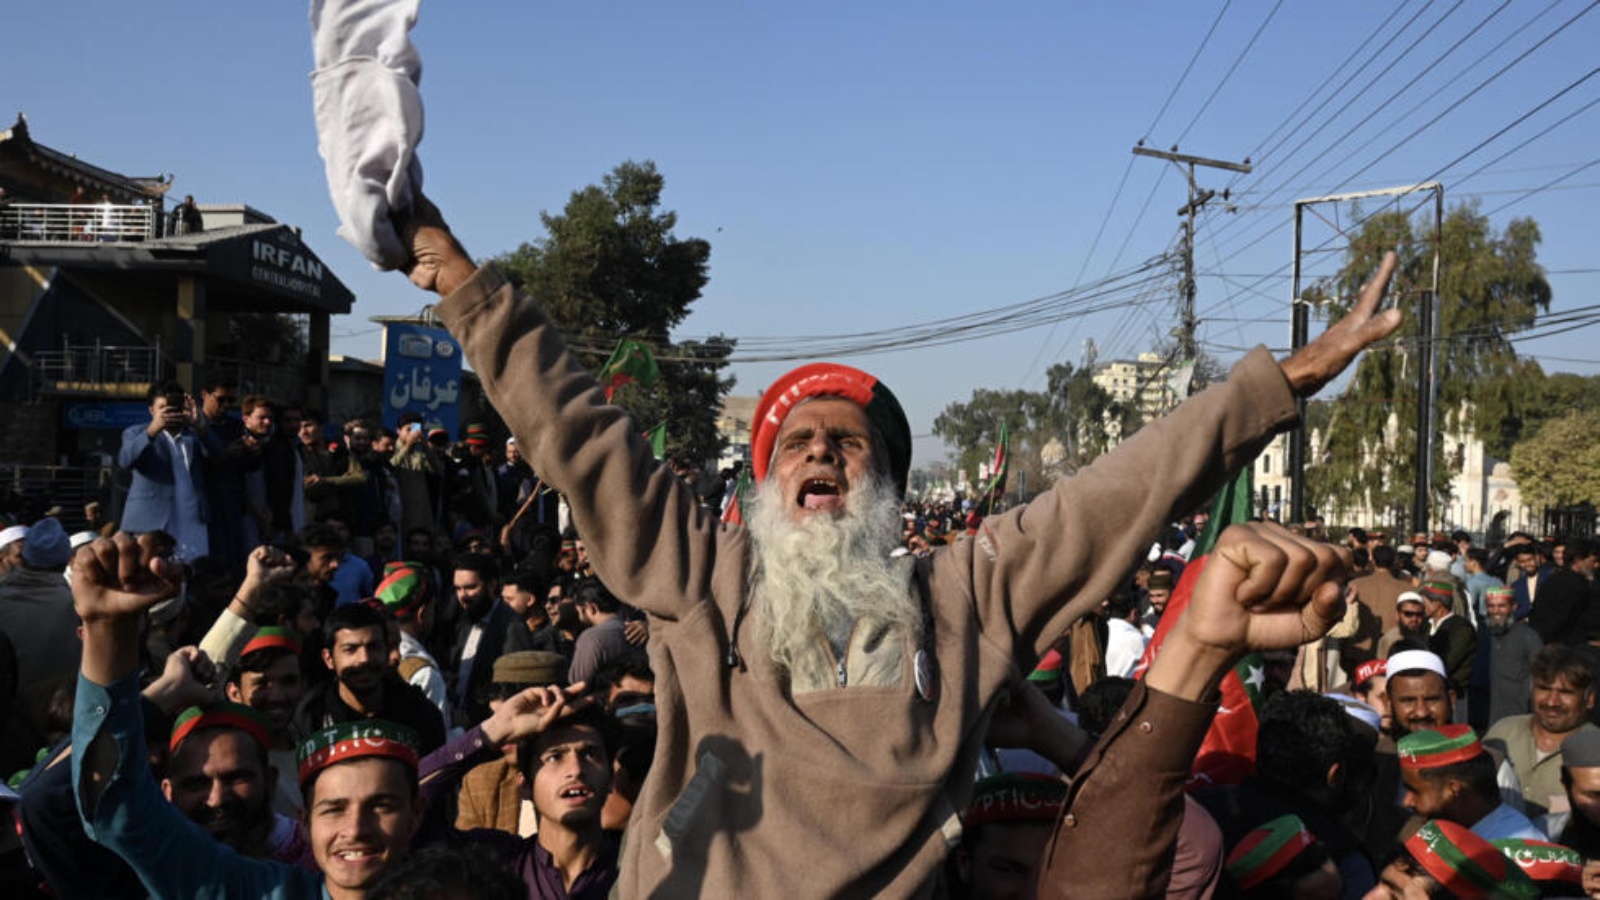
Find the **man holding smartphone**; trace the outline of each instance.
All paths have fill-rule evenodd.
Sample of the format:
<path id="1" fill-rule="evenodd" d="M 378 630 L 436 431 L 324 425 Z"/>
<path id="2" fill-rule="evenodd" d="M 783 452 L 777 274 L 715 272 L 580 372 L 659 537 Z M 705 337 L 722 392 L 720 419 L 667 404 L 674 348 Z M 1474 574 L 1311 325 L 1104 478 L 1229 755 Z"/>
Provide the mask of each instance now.
<path id="1" fill-rule="evenodd" d="M 199 409 L 193 398 L 176 381 L 153 385 L 148 394 L 150 422 L 131 426 L 123 432 L 117 465 L 132 472 L 132 482 L 122 516 L 121 529 L 136 534 L 161 530 L 175 538 L 179 558 L 191 561 L 209 554 L 204 466 L 205 448 L 196 433 Z"/>

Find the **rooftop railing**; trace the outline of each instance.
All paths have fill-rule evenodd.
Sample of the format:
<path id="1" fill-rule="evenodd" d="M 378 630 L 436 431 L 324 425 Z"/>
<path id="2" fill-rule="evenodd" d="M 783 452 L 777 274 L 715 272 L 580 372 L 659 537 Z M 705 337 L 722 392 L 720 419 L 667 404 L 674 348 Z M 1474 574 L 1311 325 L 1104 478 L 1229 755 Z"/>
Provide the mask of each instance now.
<path id="1" fill-rule="evenodd" d="M 161 354 L 159 343 L 153 346 L 108 346 L 97 343 L 90 345 L 66 345 L 62 349 L 36 351 L 31 356 L 32 395 L 36 398 L 47 390 L 59 393 L 101 393 L 137 386 L 147 386 L 169 377 L 167 365 Z"/>
<path id="2" fill-rule="evenodd" d="M 159 236 L 157 210 L 149 205 L 7 203 L 0 206 L 0 240 L 48 242 L 118 242 L 141 241 Z"/>

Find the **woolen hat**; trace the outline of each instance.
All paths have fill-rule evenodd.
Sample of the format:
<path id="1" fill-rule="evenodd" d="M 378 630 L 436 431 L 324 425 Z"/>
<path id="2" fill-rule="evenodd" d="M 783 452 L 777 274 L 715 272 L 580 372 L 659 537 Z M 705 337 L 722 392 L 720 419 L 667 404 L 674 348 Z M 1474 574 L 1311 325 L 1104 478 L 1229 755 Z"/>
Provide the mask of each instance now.
<path id="1" fill-rule="evenodd" d="M 1534 900 L 1540 896 L 1539 890 L 1518 867 L 1512 864 L 1498 849 L 1468 829 L 1453 822 L 1435 819 L 1425 823 L 1404 843 L 1405 847 L 1422 869 L 1455 897 L 1465 900 L 1494 897 Z"/>
<path id="2" fill-rule="evenodd" d="M 324 769 L 333 765 L 365 758 L 390 758 L 404 763 L 415 777 L 418 764 L 417 735 L 412 729 L 401 724 L 375 719 L 364 719 L 339 724 L 314 732 L 301 742 L 297 751 L 298 780 L 302 788 Z"/>
<path id="3" fill-rule="evenodd" d="M 1387 661 L 1386 674 L 1391 678 L 1408 672 L 1425 671 L 1434 673 L 1448 680 L 1443 663 L 1438 655 L 1426 650 L 1405 650 L 1391 654 Z"/>
<path id="4" fill-rule="evenodd" d="M 266 723 L 255 709 L 245 705 L 229 702 L 220 702 L 204 709 L 196 706 L 190 707 L 181 713 L 176 720 L 170 736 L 169 750 L 175 753 L 184 739 L 197 731 L 214 728 L 225 728 L 243 732 L 264 749 L 270 749 L 270 733 Z"/>
<path id="5" fill-rule="evenodd" d="M 547 651 L 520 651 L 502 655 L 495 660 L 492 672 L 492 682 L 496 684 L 536 686 L 565 685 L 569 666 L 567 658 L 561 654 Z"/>
<path id="6" fill-rule="evenodd" d="M 30 567 L 36 569 L 62 569 L 70 559 L 72 551 L 68 537 L 58 520 L 47 517 L 34 524 L 29 530 L 22 553 L 23 560 Z"/>
<path id="7" fill-rule="evenodd" d="M 1406 735 L 1397 744 L 1398 757 L 1401 768 L 1415 771 L 1433 769 L 1470 760 L 1483 754 L 1483 747 L 1475 731 L 1469 725 L 1451 724 L 1428 729 L 1422 729 Z"/>
<path id="8" fill-rule="evenodd" d="M 789 413 L 804 401 L 816 397 L 841 397 L 860 406 L 877 430 L 887 457 L 888 471 L 900 494 L 904 495 L 910 465 L 912 444 L 909 422 L 897 398 L 881 381 L 866 372 L 836 363 L 813 363 L 796 368 L 777 379 L 762 395 L 755 412 L 752 436 L 752 465 L 755 478 L 758 482 L 766 478 L 781 427 Z"/>
<path id="9" fill-rule="evenodd" d="M 1568 768 L 1581 768 L 1600 767 L 1600 730 L 1590 729 L 1582 729 L 1570 735 L 1562 741 L 1560 749 L 1563 765 Z"/>
<path id="10" fill-rule="evenodd" d="M 1241 891 L 1247 891 L 1272 878 L 1288 867 L 1299 854 L 1314 844 L 1315 840 L 1299 816 L 1289 814 L 1272 820 L 1246 834 L 1227 857 L 1226 870 Z"/>
<path id="11" fill-rule="evenodd" d="M 1061 811 L 1068 787 L 1061 779 L 1040 774 L 1014 772 L 984 778 L 975 783 L 971 802 L 961 817 L 964 828 L 974 828 L 988 823 L 1054 822 Z"/>
<path id="12" fill-rule="evenodd" d="M 466 425 L 464 431 L 464 438 L 465 442 L 471 445 L 486 445 L 488 442 L 488 431 L 486 425 L 480 422 L 474 422 Z"/>

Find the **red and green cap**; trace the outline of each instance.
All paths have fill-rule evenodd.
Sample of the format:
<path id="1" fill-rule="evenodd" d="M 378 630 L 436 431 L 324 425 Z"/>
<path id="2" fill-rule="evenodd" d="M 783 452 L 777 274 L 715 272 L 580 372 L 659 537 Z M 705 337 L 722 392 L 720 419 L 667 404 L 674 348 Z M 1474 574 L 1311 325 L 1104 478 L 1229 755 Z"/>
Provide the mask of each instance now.
<path id="1" fill-rule="evenodd" d="M 981 779 L 975 783 L 972 800 L 961 818 L 964 827 L 968 829 L 991 823 L 1021 823 L 1032 822 L 1053 823 L 1059 816 L 1066 798 L 1067 785 L 1059 779 L 1036 773 L 1006 773 Z"/>
<path id="2" fill-rule="evenodd" d="M 1052 648 L 1041 658 L 1037 666 L 1027 677 L 1028 681 L 1038 684 L 1060 682 L 1064 660 L 1060 652 Z"/>
<path id="3" fill-rule="evenodd" d="M 488 445 L 488 430 L 486 424 L 479 422 L 474 422 L 466 425 L 464 432 L 464 441 L 470 445 Z"/>
<path id="4" fill-rule="evenodd" d="M 1298 816 L 1290 814 L 1272 820 L 1246 834 L 1227 858 L 1226 870 L 1241 891 L 1247 891 L 1272 878 L 1284 870 L 1305 850 L 1315 844 L 1315 839 Z"/>
<path id="5" fill-rule="evenodd" d="M 373 593 L 384 607 L 397 618 L 404 620 L 412 619 L 428 599 L 428 579 L 420 566 L 407 562 L 387 564 L 384 577 Z"/>
<path id="6" fill-rule="evenodd" d="M 1424 823 L 1403 845 L 1422 869 L 1455 897 L 1465 900 L 1494 897 L 1515 900 L 1537 900 L 1541 894 L 1535 884 L 1497 848 L 1465 827 L 1450 821 L 1434 819 Z"/>
<path id="7" fill-rule="evenodd" d="M 1399 741 L 1397 747 L 1400 765 L 1403 769 L 1418 770 L 1433 769 L 1473 759 L 1484 752 L 1477 734 L 1469 725 L 1451 724 L 1432 729 L 1422 729 L 1408 734 Z"/>
<path id="8" fill-rule="evenodd" d="M 258 629 L 256 633 L 243 647 L 240 656 L 246 656 L 256 651 L 268 649 L 280 649 L 287 650 L 297 655 L 302 652 L 302 643 L 298 633 L 289 628 L 278 626 L 265 626 Z"/>
<path id="9" fill-rule="evenodd" d="M 383 720 L 367 719 L 359 721 L 342 723 L 317 731 L 301 741 L 297 754 L 299 783 L 303 787 L 322 771 L 330 766 L 367 758 L 389 758 L 402 762 L 415 774 L 418 766 L 417 735 L 410 727 Z"/>
<path id="10" fill-rule="evenodd" d="M 1447 607 L 1453 604 L 1455 596 L 1454 586 L 1450 582 L 1433 581 L 1422 584 L 1420 592 L 1425 599 L 1431 599 Z"/>
<path id="11" fill-rule="evenodd" d="M 1555 886 L 1559 885 L 1582 886 L 1583 856 L 1576 850 L 1559 844 L 1543 841 L 1510 838 L 1489 841 L 1492 845 L 1502 853 L 1536 884 L 1543 886 Z"/>
<path id="12" fill-rule="evenodd" d="M 269 727 L 256 710 L 248 706 L 229 702 L 221 702 L 204 709 L 200 707 L 189 707 L 176 718 L 169 742 L 169 751 L 176 753 L 183 740 L 198 731 L 217 728 L 231 729 L 244 732 L 264 749 L 270 748 L 271 744 Z"/>
<path id="13" fill-rule="evenodd" d="M 875 377 L 861 370 L 835 363 L 813 363 L 795 369 L 782 376 L 763 393 L 755 412 L 752 439 L 752 467 L 757 481 L 765 480 L 783 421 L 791 411 L 806 400 L 818 397 L 837 397 L 849 400 L 862 408 L 881 436 L 888 460 L 888 470 L 901 494 L 905 492 L 911 457 L 912 442 L 909 422 L 898 400 L 888 388 Z"/>
<path id="14" fill-rule="evenodd" d="M 1485 592 L 1485 597 L 1500 597 L 1514 600 L 1515 594 L 1513 589 L 1509 587 L 1499 586 L 1488 588 Z"/>

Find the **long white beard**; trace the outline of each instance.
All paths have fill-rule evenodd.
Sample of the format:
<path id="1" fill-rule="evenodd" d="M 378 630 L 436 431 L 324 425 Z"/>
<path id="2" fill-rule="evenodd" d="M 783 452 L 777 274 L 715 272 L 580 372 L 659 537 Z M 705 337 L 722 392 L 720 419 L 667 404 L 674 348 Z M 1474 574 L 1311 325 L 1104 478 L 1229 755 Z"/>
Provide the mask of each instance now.
<path id="1" fill-rule="evenodd" d="M 828 652 L 828 635 L 845 641 L 855 628 L 903 636 L 914 646 L 920 643 L 924 616 L 911 585 L 911 557 L 891 558 L 901 528 L 900 503 L 885 478 L 875 475 L 865 483 L 852 486 L 843 515 L 813 514 L 796 523 L 788 512 L 795 498 L 783 496 L 776 479 L 767 479 L 758 490 L 748 524 L 759 564 L 757 581 L 753 586 L 755 607 L 760 611 L 760 636 L 775 666 L 791 674 L 792 685 L 817 685 L 833 679 L 833 665 Z"/>

